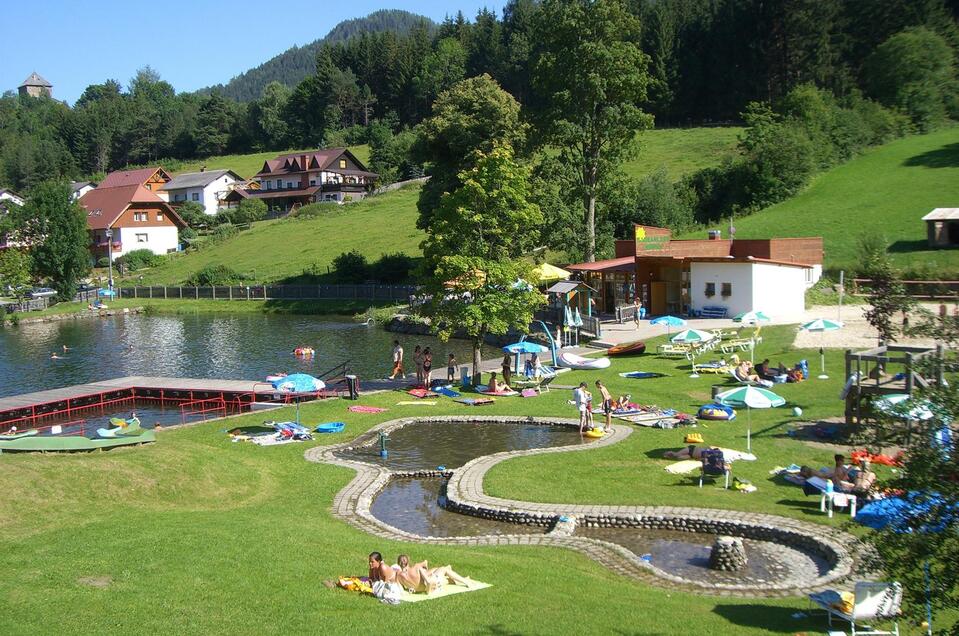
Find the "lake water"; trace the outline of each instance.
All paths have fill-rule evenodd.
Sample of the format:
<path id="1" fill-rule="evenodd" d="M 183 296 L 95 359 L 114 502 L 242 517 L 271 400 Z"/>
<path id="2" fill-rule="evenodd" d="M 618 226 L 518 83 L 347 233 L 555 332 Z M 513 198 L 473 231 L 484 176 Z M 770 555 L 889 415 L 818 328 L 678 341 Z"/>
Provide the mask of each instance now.
<path id="1" fill-rule="evenodd" d="M 434 348 L 434 377 L 445 377 L 447 354 L 454 353 L 460 366 L 472 360 L 469 342 L 455 339 L 446 344 L 433 337 L 394 335 L 378 327 L 350 322 L 348 318 L 247 314 L 231 316 L 191 315 L 157 316 L 138 314 L 96 319 L 65 320 L 0 328 L 0 397 L 132 375 L 257 380 L 275 372 L 301 372 L 318 374 L 349 360 L 353 371 L 362 379 L 382 378 L 390 373 L 392 340 L 399 339 L 406 350 L 407 372 L 411 371 L 412 349 L 417 344 Z M 314 358 L 302 359 L 291 355 L 297 346 L 310 346 L 317 352 Z M 64 359 L 50 360 L 50 353 L 56 351 Z M 484 351 L 484 357 L 496 354 L 491 348 Z M 62 353 L 63 344 L 70 349 Z"/>

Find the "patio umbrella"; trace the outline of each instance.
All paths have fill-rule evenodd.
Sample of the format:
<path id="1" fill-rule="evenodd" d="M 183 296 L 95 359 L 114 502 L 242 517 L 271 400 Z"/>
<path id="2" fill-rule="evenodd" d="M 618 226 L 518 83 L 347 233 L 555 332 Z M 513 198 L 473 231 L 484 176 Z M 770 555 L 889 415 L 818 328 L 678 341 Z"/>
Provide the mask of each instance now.
<path id="1" fill-rule="evenodd" d="M 671 327 L 677 327 L 684 326 L 687 324 L 684 319 L 670 315 L 666 315 L 654 319 L 650 321 L 650 325 L 665 325 L 667 328 L 667 337 L 669 336 Z"/>
<path id="2" fill-rule="evenodd" d="M 311 393 L 324 389 L 326 385 L 323 381 L 309 374 L 297 373 L 278 378 L 271 383 L 276 390 L 280 392 L 295 395 L 296 414 L 295 421 L 299 425 L 299 412 L 300 400 L 298 394 Z"/>
<path id="3" fill-rule="evenodd" d="M 510 353 L 515 355 L 515 373 L 519 375 L 519 358 L 521 354 L 545 353 L 550 350 L 548 348 L 535 342 L 523 340 L 519 342 L 506 345 L 501 349 L 506 353 Z"/>
<path id="4" fill-rule="evenodd" d="M 744 324 L 754 324 L 760 322 L 767 322 L 771 320 L 766 314 L 759 310 L 750 311 L 739 313 L 731 319 L 736 322 L 741 322 Z"/>
<path id="5" fill-rule="evenodd" d="M 821 318 L 819 318 L 801 325 L 801 330 L 812 332 L 819 332 L 823 334 L 827 331 L 837 330 L 843 327 L 843 323 Z M 824 356 L 824 349 L 821 341 L 820 352 L 822 374 L 817 378 L 822 379 L 829 379 L 825 371 Z"/>
<path id="6" fill-rule="evenodd" d="M 712 340 L 716 337 L 712 332 L 694 329 L 688 329 L 679 333 L 671 338 L 671 342 L 687 344 L 699 344 Z M 695 364 L 695 355 L 691 354 L 692 370 L 691 378 L 697 378 L 700 376 L 696 373 Z"/>
<path id="7" fill-rule="evenodd" d="M 876 409 L 885 414 L 894 416 L 903 419 L 915 421 L 931 419 L 934 415 L 930 408 L 929 402 L 922 400 L 917 400 L 913 399 L 907 394 L 889 394 L 879 398 L 873 403 Z"/>
<path id="8" fill-rule="evenodd" d="M 97 290 L 97 295 L 101 297 L 114 297 L 117 295 L 115 291 L 110 289 L 102 288 Z"/>
<path id="9" fill-rule="evenodd" d="M 569 279 L 571 273 L 548 263 L 543 263 L 533 269 L 533 277 L 540 283 L 545 283 Z"/>
<path id="10" fill-rule="evenodd" d="M 723 405 L 741 408 L 745 406 L 747 410 L 747 451 L 751 451 L 751 408 L 772 408 L 784 405 L 785 399 L 766 389 L 750 386 L 742 386 L 718 394 L 715 398 L 716 402 Z"/>

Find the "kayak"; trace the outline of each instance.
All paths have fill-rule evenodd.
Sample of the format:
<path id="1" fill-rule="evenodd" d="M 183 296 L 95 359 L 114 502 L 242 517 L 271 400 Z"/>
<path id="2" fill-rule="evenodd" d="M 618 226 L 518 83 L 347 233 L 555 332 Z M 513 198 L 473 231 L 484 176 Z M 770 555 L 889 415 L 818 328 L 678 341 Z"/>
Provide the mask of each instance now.
<path id="1" fill-rule="evenodd" d="M 612 347 L 607 351 L 607 355 L 611 356 L 634 355 L 645 353 L 646 349 L 645 341 L 633 341 L 635 342 L 623 343 Z"/>
<path id="2" fill-rule="evenodd" d="M 589 370 L 604 369 L 609 367 L 611 363 L 608 357 L 598 358 L 588 358 L 580 356 L 567 352 L 559 353 L 559 366 L 574 369 Z"/>

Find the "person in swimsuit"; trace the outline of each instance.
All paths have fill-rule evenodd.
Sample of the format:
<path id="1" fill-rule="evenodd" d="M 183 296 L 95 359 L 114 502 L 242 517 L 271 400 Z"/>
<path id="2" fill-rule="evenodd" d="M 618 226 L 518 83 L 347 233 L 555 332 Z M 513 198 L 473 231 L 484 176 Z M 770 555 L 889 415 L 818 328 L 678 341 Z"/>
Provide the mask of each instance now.
<path id="1" fill-rule="evenodd" d="M 600 380 L 596 380 L 595 384 L 598 390 L 600 391 L 602 399 L 602 407 L 605 418 L 605 432 L 609 432 L 611 428 L 611 414 L 613 410 L 613 401 L 610 393 Z"/>
<path id="2" fill-rule="evenodd" d="M 369 570 L 368 575 L 371 583 L 377 581 L 382 581 L 387 583 L 395 581 L 397 576 L 397 571 L 384 563 L 381 553 L 375 551 L 370 553 L 368 558 Z"/>
<path id="3" fill-rule="evenodd" d="M 423 379 L 424 385 L 430 389 L 431 381 L 432 359 L 433 357 L 430 347 L 426 347 L 423 353 Z"/>
<path id="4" fill-rule="evenodd" d="M 472 581 L 468 578 L 460 575 L 454 571 L 450 565 L 429 569 L 426 561 L 410 565 L 408 556 L 402 554 L 400 558 L 405 557 L 405 567 L 400 563 L 401 569 L 397 571 L 396 577 L 402 586 L 411 592 L 430 594 L 434 591 L 442 588 L 450 582 L 467 587 L 472 587 Z"/>
<path id="5" fill-rule="evenodd" d="M 501 364 L 502 374 L 504 384 L 509 388 L 511 376 L 512 370 L 512 362 L 510 354 L 506 353 Z"/>
<path id="6" fill-rule="evenodd" d="M 490 379 L 488 385 L 488 393 L 498 393 L 508 387 L 506 387 L 497 381 L 497 376 L 496 372 L 490 372 Z"/>
<path id="7" fill-rule="evenodd" d="M 421 348 L 418 344 L 414 349 L 413 359 L 416 369 L 416 377 L 417 385 L 423 385 L 423 356 Z"/>
<path id="8" fill-rule="evenodd" d="M 448 357 L 447 380 L 449 383 L 453 383 L 455 380 L 455 370 L 457 363 L 454 354 L 450 353 Z"/>

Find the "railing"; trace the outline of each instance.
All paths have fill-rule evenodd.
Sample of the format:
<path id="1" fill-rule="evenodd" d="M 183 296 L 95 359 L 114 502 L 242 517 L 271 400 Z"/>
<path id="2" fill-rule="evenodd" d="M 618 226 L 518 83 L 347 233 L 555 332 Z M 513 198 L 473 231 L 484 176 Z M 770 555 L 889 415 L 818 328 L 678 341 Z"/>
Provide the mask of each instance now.
<path id="1" fill-rule="evenodd" d="M 408 301 L 410 295 L 416 291 L 416 287 L 404 285 L 357 284 L 359 285 L 272 285 L 192 287 L 178 286 L 141 286 L 117 288 L 118 297 L 125 298 L 197 299 L 224 300 L 383 300 Z"/>
<path id="2" fill-rule="evenodd" d="M 953 299 L 959 296 L 959 281 L 951 280 L 904 280 L 900 281 L 905 288 L 906 295 L 915 298 L 942 299 Z M 869 290 L 873 281 L 869 279 L 853 278 L 850 294 L 858 296 L 865 296 L 869 294 Z"/>

